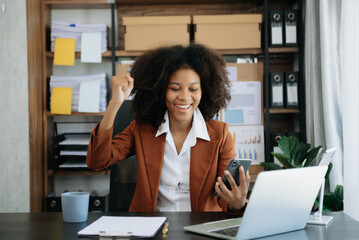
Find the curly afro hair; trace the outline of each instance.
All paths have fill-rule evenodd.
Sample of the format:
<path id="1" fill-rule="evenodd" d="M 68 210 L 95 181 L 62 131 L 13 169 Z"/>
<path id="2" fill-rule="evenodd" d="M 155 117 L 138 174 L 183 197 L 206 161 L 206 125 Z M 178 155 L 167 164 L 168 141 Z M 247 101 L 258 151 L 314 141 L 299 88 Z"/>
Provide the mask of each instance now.
<path id="1" fill-rule="evenodd" d="M 164 115 L 167 109 L 165 103 L 165 99 L 168 82 L 173 73 L 183 68 L 193 70 L 199 75 L 201 82 L 202 97 L 199 104 L 199 108 L 206 122 L 211 119 L 218 113 L 220 109 L 225 108 L 230 99 L 230 82 L 228 79 L 223 58 L 210 49 L 200 44 L 193 44 L 186 47 L 178 45 L 167 47 L 162 47 L 149 51 L 138 57 L 133 65 L 130 73 L 134 80 L 134 87 L 131 94 L 135 96 L 132 103 L 132 111 L 137 121 L 145 123 L 149 123 L 156 128 L 160 126 L 164 119 Z"/>

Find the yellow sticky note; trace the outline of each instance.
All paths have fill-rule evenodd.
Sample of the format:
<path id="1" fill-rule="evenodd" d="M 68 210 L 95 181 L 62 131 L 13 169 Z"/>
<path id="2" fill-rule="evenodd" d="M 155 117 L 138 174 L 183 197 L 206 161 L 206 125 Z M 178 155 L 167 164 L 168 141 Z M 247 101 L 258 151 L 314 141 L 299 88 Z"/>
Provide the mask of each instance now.
<path id="1" fill-rule="evenodd" d="M 51 113 L 54 114 L 71 114 L 71 110 L 72 92 L 72 88 L 70 87 L 55 87 L 52 89 L 51 98 Z"/>
<path id="2" fill-rule="evenodd" d="M 55 40 L 54 63 L 54 65 L 61 65 L 74 66 L 75 58 L 75 39 L 57 38 Z"/>

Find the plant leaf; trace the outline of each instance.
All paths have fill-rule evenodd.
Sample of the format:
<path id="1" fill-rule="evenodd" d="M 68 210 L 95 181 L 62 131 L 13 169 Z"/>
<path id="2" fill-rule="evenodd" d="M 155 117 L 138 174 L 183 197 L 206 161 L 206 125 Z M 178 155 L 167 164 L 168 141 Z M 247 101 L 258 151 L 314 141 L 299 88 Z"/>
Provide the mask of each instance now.
<path id="1" fill-rule="evenodd" d="M 328 166 L 328 167 L 325 177 L 325 181 L 329 181 L 329 175 L 333 167 L 333 163 L 331 161 Z"/>
<path id="2" fill-rule="evenodd" d="M 297 145 L 296 150 L 293 155 L 292 157 L 293 161 L 294 164 L 300 166 L 298 165 L 304 166 L 303 162 L 307 153 L 310 148 L 310 144 L 306 144 L 301 142 L 298 142 Z"/>
<path id="3" fill-rule="evenodd" d="M 334 194 L 335 204 L 335 209 L 338 211 L 343 210 L 343 186 L 341 185 L 337 185 L 334 191 L 334 192 L 333 196 Z"/>
<path id="4" fill-rule="evenodd" d="M 279 165 L 275 163 L 269 162 L 262 162 L 259 164 L 269 170 L 278 170 L 283 168 Z"/>
<path id="5" fill-rule="evenodd" d="M 297 147 L 299 142 L 297 138 L 293 136 L 289 136 L 291 137 L 288 137 L 289 145 L 290 154 L 290 158 L 293 159 L 293 155 L 294 157 L 296 150 L 297 152 Z"/>
<path id="6" fill-rule="evenodd" d="M 335 210 L 335 201 L 334 194 L 332 193 L 328 193 L 330 194 L 326 194 L 324 195 L 323 204 L 323 209 L 331 211 Z"/>
<path id="7" fill-rule="evenodd" d="M 313 148 L 307 153 L 305 157 L 307 160 L 305 164 L 305 166 L 310 166 L 314 160 L 318 157 L 318 155 L 322 152 L 323 148 L 322 146 L 318 146 L 318 147 Z"/>
<path id="8" fill-rule="evenodd" d="M 329 194 L 325 194 L 324 196 L 323 207 L 323 212 L 324 210 L 329 211 L 339 211 L 343 210 L 343 186 L 341 185 L 337 185 L 334 192 L 335 193 L 331 192 Z"/>
<path id="9" fill-rule="evenodd" d="M 307 161 L 307 159 L 303 159 L 305 160 L 301 163 L 300 162 L 300 167 L 305 167 L 305 165 Z"/>
<path id="10" fill-rule="evenodd" d="M 288 137 L 284 136 L 282 136 L 280 140 L 278 142 L 278 147 L 282 150 L 283 154 L 289 156 L 289 161 L 292 162 L 291 160 L 296 150 L 297 146 L 298 140 L 296 137 L 292 136 Z"/>
<path id="11" fill-rule="evenodd" d="M 291 158 L 287 155 L 280 153 L 273 153 L 272 151 L 272 155 L 277 158 L 280 163 L 282 163 L 283 167 L 286 168 L 294 168 L 295 166 L 291 164 L 290 159 Z"/>

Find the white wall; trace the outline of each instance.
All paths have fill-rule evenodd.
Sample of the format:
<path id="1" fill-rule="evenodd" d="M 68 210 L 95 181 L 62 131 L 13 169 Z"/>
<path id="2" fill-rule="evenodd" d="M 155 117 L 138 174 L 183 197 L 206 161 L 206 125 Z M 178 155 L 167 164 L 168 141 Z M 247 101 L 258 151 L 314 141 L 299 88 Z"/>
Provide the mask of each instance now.
<path id="1" fill-rule="evenodd" d="M 29 128 L 28 95 L 27 31 L 26 26 L 26 0 L 13 0 L 11 1 L 0 1 L 0 105 L 0 190 L 0 212 L 26 212 L 30 211 L 29 170 Z M 1 4 L 5 4 L 5 12 L 2 11 Z"/>

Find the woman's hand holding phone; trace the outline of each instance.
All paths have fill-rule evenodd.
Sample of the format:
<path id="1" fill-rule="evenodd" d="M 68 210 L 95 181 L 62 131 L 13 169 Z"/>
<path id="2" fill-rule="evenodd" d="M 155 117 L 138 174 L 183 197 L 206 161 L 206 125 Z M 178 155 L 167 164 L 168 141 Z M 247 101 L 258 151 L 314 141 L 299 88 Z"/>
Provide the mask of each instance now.
<path id="1" fill-rule="evenodd" d="M 229 205 L 230 210 L 234 211 L 239 210 L 244 207 L 247 201 L 246 196 L 248 191 L 250 180 L 250 176 L 247 170 L 249 166 L 250 162 L 249 160 L 249 164 L 245 164 L 246 169 L 241 165 L 238 167 L 236 167 L 236 171 L 231 170 L 231 168 L 233 159 L 224 173 L 224 178 L 218 177 L 217 181 L 215 185 L 215 190 L 218 196 L 225 200 Z M 224 180 L 227 179 L 230 189 L 226 185 Z M 238 180 L 236 182 L 232 175 L 237 176 Z M 239 185 L 235 184 L 239 181 Z"/>

